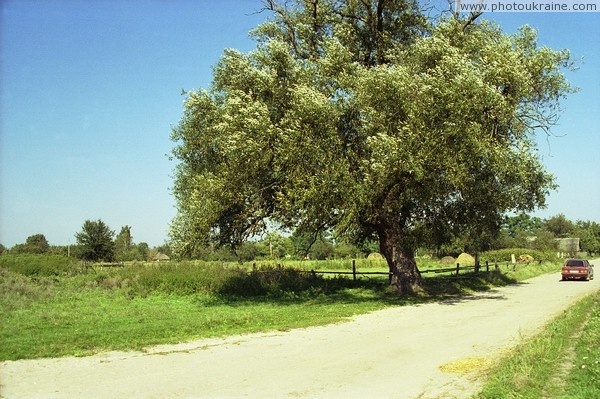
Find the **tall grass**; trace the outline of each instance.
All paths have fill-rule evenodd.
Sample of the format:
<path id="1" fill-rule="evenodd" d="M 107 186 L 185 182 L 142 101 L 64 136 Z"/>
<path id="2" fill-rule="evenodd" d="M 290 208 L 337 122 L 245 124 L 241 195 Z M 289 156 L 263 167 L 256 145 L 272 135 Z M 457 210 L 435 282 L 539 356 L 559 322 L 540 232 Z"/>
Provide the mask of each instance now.
<path id="1" fill-rule="evenodd" d="M 81 278 L 88 285 L 117 289 L 126 289 L 129 296 L 146 296 L 151 293 L 182 296 L 189 295 L 214 295 L 220 297 L 267 297 L 274 298 L 292 296 L 309 291 L 313 293 L 326 292 L 349 287 L 352 283 L 349 279 L 331 278 L 325 279 L 321 276 L 296 268 L 262 265 L 248 270 L 242 266 L 207 262 L 172 262 L 160 264 L 144 265 L 135 264 L 127 266 L 121 270 L 106 270 Z"/>
<path id="2" fill-rule="evenodd" d="M 579 338 L 576 342 L 575 351 L 575 357 L 570 371 L 565 379 L 564 390 L 564 397 L 596 398 L 600 397 L 600 293 L 591 298 L 591 302 L 586 309 L 589 313 L 589 317 L 582 330 Z M 582 303 L 584 307 L 588 303 Z"/>
<path id="3" fill-rule="evenodd" d="M 16 272 L 26 276 L 45 276 L 62 275 L 75 272 L 78 268 L 79 261 L 73 258 L 62 255 L 20 254 L 16 255 L 8 254 L 2 254 L 0 257 L 0 268 L 2 268 Z"/>
<path id="4" fill-rule="evenodd" d="M 207 262 L 131 263 L 122 268 L 82 269 L 68 259 L 49 257 L 47 266 L 40 257 L 6 258 L 3 254 L 0 270 L 0 360 L 9 359 L 88 354 L 103 350 L 138 349 L 147 345 L 176 342 L 198 338 L 318 325 L 339 321 L 350 316 L 390 306 L 431 301 L 445 297 L 486 290 L 493 286 L 510 284 L 516 279 L 499 272 L 483 273 L 463 279 L 428 277 L 424 278 L 425 294 L 419 297 L 400 297 L 387 285 L 387 276 L 364 276 L 357 279 L 315 275 L 310 270 L 340 269 L 342 262 L 318 264 L 279 268 L 276 264 L 239 265 Z M 359 270 L 388 269 L 375 262 L 356 265 Z M 344 261 L 345 266 L 351 268 L 351 261 Z M 542 272 L 538 266 L 532 268 L 538 273 Z"/>
<path id="5" fill-rule="evenodd" d="M 34 278 L 13 272 L 0 267 L 0 311 L 7 313 L 21 308 L 25 308 L 36 302 L 45 300 L 53 295 L 55 288 L 58 282 L 55 278 L 41 277 Z"/>
<path id="6" fill-rule="evenodd" d="M 308 260 L 264 260 L 252 262 L 247 262 L 243 264 L 244 268 L 250 269 L 254 266 L 261 267 L 273 267 L 280 265 L 286 268 L 290 268 L 309 271 L 313 270 L 318 271 L 337 271 L 352 270 L 353 259 Z M 353 260 L 358 270 L 359 269 L 387 269 L 387 262 L 383 259 L 371 259 L 361 258 Z"/>
<path id="7" fill-rule="evenodd" d="M 600 398 L 600 309 L 600 292 L 582 299 L 549 324 L 543 332 L 521 344 L 499 363 L 489 374 L 489 378 L 482 390 L 476 397 L 481 399 L 512 398 L 534 399 L 543 398 Z M 572 350 L 576 352 L 574 358 L 570 359 Z"/>
<path id="8" fill-rule="evenodd" d="M 181 342 L 185 340 L 273 330 L 280 330 L 332 323 L 354 315 L 371 311 L 399 303 L 401 299 L 386 292 L 381 285 L 356 284 L 346 279 L 319 279 L 319 283 L 311 284 L 311 274 L 263 270 L 259 272 L 244 274 L 234 270 L 212 270 L 220 281 L 206 280 L 206 274 L 191 265 L 163 265 L 156 267 L 110 270 L 74 276 L 34 278 L 0 268 L 0 360 L 92 354 L 99 351 L 140 349 L 149 345 Z"/>
<path id="9" fill-rule="evenodd" d="M 167 294 L 182 295 L 188 295 L 202 293 L 211 293 L 218 292 L 230 280 L 236 276 L 240 271 L 234 268 L 226 267 L 220 264 L 205 263 L 199 264 L 192 262 L 170 262 L 168 263 L 153 265 L 149 267 L 143 266 L 139 267 L 135 265 L 127 268 L 120 274 L 125 278 L 131 279 L 133 286 L 142 290 L 142 292 L 158 292 Z"/>

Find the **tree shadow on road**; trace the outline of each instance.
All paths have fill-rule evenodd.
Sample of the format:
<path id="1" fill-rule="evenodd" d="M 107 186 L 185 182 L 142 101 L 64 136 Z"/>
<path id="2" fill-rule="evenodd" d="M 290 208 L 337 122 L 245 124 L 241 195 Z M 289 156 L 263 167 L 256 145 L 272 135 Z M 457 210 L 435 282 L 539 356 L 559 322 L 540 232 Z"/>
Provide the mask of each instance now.
<path id="1" fill-rule="evenodd" d="M 445 304 L 456 304 L 465 301 L 488 299 L 493 299 L 502 300 L 506 299 L 504 295 L 498 294 L 496 288 L 511 285 L 516 285 L 527 284 L 516 280 L 496 271 L 481 273 L 477 274 L 473 273 L 456 278 L 457 277 L 436 277 L 429 279 L 425 285 L 429 295 L 438 301 Z"/>

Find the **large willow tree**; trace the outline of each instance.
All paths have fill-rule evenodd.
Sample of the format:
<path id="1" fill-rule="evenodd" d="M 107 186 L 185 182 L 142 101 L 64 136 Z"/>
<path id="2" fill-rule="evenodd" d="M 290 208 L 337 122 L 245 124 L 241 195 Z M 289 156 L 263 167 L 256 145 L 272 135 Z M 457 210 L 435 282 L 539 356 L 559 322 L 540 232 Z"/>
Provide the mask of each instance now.
<path id="1" fill-rule="evenodd" d="M 273 223 L 292 230 L 315 233 L 332 230 L 355 240 L 376 236 L 393 276 L 392 282 L 401 293 L 413 293 L 420 288 L 421 277 L 414 259 L 415 248 L 424 244 L 440 244 L 465 231 L 474 236 L 496 230 L 506 211 L 529 211 L 544 204 L 548 191 L 554 187 L 552 176 L 545 172 L 533 146 L 536 129 L 546 131 L 555 121 L 559 100 L 571 90 L 561 71 L 570 65 L 568 52 L 538 46 L 535 32 L 527 26 L 511 37 L 489 21 L 453 16 L 435 21 L 426 20 L 412 0 L 302 0 L 280 4 L 273 0 L 264 3 L 272 18 L 252 32 L 258 47 L 247 54 L 228 49 L 215 68 L 211 88 L 187 93 L 183 118 L 173 132 L 174 156 L 179 160 L 174 189 L 179 212 L 172 225 L 172 238 L 182 256 L 207 242 L 235 246 Z"/>

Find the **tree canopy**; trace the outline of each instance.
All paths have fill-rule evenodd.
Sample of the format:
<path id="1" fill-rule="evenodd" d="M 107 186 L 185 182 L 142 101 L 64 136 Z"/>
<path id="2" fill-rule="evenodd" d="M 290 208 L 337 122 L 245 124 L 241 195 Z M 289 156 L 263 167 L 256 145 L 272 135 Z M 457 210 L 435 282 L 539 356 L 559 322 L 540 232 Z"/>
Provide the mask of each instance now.
<path id="1" fill-rule="evenodd" d="M 46 253 L 50 250 L 50 246 L 44 234 L 35 234 L 26 238 L 26 242 L 23 244 L 18 244 L 14 246 L 11 250 L 12 253 L 21 253 L 42 254 Z"/>
<path id="2" fill-rule="evenodd" d="M 80 253 L 79 257 L 85 260 L 94 261 L 112 261 L 114 258 L 115 249 L 113 239 L 114 233 L 102 220 L 98 219 L 97 221 L 87 220 L 83 224 L 81 232 L 75 234 Z"/>
<path id="3" fill-rule="evenodd" d="M 271 0 L 264 3 L 272 18 L 252 32 L 257 41 L 257 49 L 246 54 L 228 48 L 215 68 L 211 88 L 188 92 L 182 119 L 171 135 L 176 144 L 172 154 L 178 159 L 174 190 L 178 211 L 170 229 L 175 248 L 181 255 L 209 242 L 236 247 L 247 237 L 264 232 L 270 223 L 301 233 L 317 234 L 331 230 L 356 242 L 376 236 L 400 293 L 418 291 L 421 277 L 413 258 L 418 245 L 443 244 L 458 234 L 476 237 L 498 231 L 506 211 L 525 212 L 544 205 L 547 192 L 555 187 L 552 176 L 545 171 L 535 149 L 534 134 L 539 128 L 547 132 L 556 119 L 560 98 L 572 91 L 561 70 L 570 66 L 569 53 L 538 46 L 535 30 L 524 26 L 516 35 L 506 35 L 490 21 L 452 17 L 431 21 L 419 12 L 416 2 L 408 0 L 300 0 L 283 5 Z"/>

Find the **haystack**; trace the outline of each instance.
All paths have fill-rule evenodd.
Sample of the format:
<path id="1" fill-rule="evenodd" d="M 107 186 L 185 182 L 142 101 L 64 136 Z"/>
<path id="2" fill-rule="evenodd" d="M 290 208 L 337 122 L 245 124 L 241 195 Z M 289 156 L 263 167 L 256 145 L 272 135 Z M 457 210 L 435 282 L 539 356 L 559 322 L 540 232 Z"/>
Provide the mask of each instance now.
<path id="1" fill-rule="evenodd" d="M 383 255 L 379 253 L 375 252 L 371 252 L 367 257 L 367 259 L 372 260 L 379 260 L 384 259 Z"/>
<path id="2" fill-rule="evenodd" d="M 448 265 L 452 265 L 456 263 L 455 259 L 451 256 L 444 256 L 440 261 L 441 264 Z"/>
<path id="3" fill-rule="evenodd" d="M 517 261 L 519 262 L 517 263 L 528 264 L 534 261 L 534 259 L 531 255 L 525 254 L 519 256 Z"/>
<path id="4" fill-rule="evenodd" d="M 475 264 L 475 258 L 469 254 L 467 253 L 461 253 L 458 257 L 456 261 L 456 263 L 460 264 L 462 266 L 474 266 Z"/>

